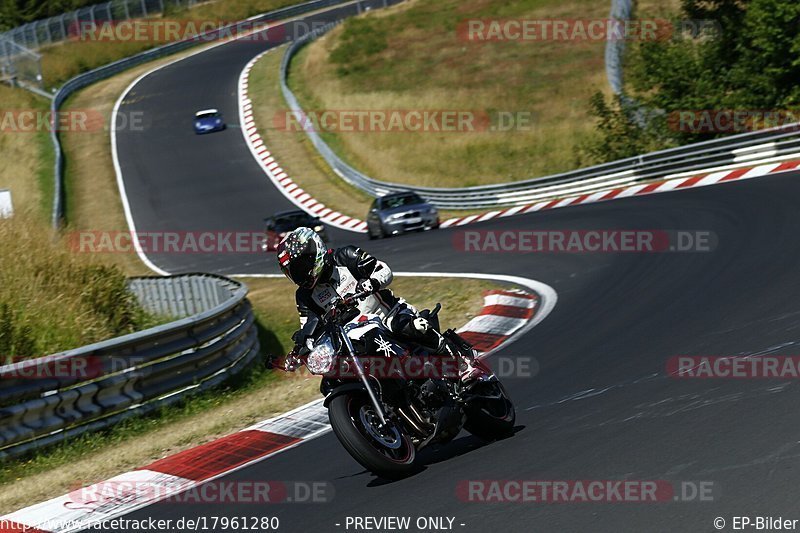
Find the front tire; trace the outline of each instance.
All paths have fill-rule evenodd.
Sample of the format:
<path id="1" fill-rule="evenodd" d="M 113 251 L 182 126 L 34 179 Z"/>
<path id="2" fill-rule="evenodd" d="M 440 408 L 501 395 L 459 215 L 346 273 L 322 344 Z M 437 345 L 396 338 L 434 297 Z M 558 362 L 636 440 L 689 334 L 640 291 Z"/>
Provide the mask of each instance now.
<path id="1" fill-rule="evenodd" d="M 365 427 L 365 420 L 369 421 L 374 414 L 374 409 L 368 397 L 364 394 L 344 394 L 334 397 L 329 404 L 328 411 L 330 423 L 339 441 L 352 457 L 367 469 L 380 477 L 395 479 L 406 476 L 414 470 L 415 448 L 409 436 L 400 428 L 393 427 L 381 440 L 373 434 L 378 430 L 373 426 Z M 395 448 L 387 446 L 387 442 Z"/>

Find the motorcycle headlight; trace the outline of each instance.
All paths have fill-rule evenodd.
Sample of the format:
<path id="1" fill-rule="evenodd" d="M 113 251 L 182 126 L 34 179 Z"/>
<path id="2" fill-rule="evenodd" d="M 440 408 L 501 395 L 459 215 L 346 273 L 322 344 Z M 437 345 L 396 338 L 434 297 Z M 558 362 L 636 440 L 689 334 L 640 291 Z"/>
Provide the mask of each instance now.
<path id="1" fill-rule="evenodd" d="M 313 227 L 314 231 L 318 233 L 322 232 L 324 228 L 322 225 L 318 225 Z"/>
<path id="2" fill-rule="evenodd" d="M 202 127 L 202 123 L 200 122 L 196 122 L 195 125 L 196 128 L 198 128 Z"/>
<path id="3" fill-rule="evenodd" d="M 314 347 L 308 356 L 306 361 L 306 365 L 310 372 L 314 374 L 321 375 L 328 373 L 333 368 L 335 351 L 330 337 L 326 335 L 321 338 Z"/>

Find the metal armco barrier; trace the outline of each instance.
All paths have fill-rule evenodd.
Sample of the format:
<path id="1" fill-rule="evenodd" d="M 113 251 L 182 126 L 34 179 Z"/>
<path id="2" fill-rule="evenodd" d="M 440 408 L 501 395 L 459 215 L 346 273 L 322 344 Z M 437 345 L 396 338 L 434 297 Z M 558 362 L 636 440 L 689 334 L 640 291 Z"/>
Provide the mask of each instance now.
<path id="1" fill-rule="evenodd" d="M 59 108 L 68 97 L 77 91 L 93 83 L 110 77 L 137 65 L 175 53 L 199 44 L 207 43 L 214 40 L 215 36 L 224 36 L 252 31 L 254 24 L 261 22 L 269 22 L 292 17 L 324 8 L 352 2 L 352 0 L 315 0 L 269 12 L 261 15 L 201 34 L 195 38 L 162 45 L 81 74 L 67 81 L 56 93 L 51 104 L 51 113 L 55 117 Z M 52 226 L 58 227 L 63 217 L 63 181 L 64 159 L 57 128 L 53 128 L 51 135 L 55 153 L 54 174 L 55 178 L 52 217 Z"/>
<path id="2" fill-rule="evenodd" d="M 130 281 L 130 288 L 147 310 L 175 317 L 175 321 L 143 331 L 46 357 L 0 366 L 0 459 L 11 457 L 90 431 L 108 427 L 128 417 L 140 415 L 179 401 L 188 394 L 213 387 L 245 368 L 258 357 L 260 350 L 255 320 L 244 284 L 219 276 L 204 274 L 189 274 L 160 278 L 135 278 Z"/>
<path id="3" fill-rule="evenodd" d="M 306 133 L 314 146 L 334 172 L 349 184 L 375 197 L 398 191 L 415 191 L 437 207 L 454 210 L 510 207 L 527 204 L 540 200 L 579 195 L 681 173 L 729 165 L 745 166 L 750 162 L 800 155 L 800 123 L 782 126 L 674 148 L 564 173 L 509 183 L 458 188 L 431 188 L 376 180 L 362 173 L 342 160 L 313 128 L 306 128 Z M 299 123 L 303 123 L 302 117 L 306 116 L 287 83 L 287 75 L 291 60 L 301 47 L 332 29 L 337 24 L 331 24 L 308 33 L 287 47 L 281 66 L 280 81 L 284 97 L 291 111 L 297 115 Z"/>

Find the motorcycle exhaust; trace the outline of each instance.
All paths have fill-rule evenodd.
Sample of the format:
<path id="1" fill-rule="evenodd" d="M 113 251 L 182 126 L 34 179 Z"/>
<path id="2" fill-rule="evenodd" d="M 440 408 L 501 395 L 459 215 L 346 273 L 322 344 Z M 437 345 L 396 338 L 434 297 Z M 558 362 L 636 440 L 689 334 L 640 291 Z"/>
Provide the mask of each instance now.
<path id="1" fill-rule="evenodd" d="M 396 411 L 407 424 L 422 438 L 427 437 L 430 433 L 430 431 L 424 431 L 418 424 L 419 421 L 415 420 L 408 414 L 404 412 L 402 408 L 397 408 Z"/>

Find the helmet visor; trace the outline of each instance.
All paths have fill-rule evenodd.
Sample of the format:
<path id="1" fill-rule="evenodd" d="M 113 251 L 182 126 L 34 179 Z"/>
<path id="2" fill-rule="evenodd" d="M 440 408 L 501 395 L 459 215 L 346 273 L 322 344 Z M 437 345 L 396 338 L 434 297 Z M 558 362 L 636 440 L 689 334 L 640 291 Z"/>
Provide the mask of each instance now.
<path id="1" fill-rule="evenodd" d="M 325 263 L 324 259 L 326 251 L 323 241 L 311 228 L 299 228 L 287 236 L 278 246 L 278 262 L 283 273 L 293 282 L 300 287 L 311 288 L 315 285 L 321 274 Z"/>

